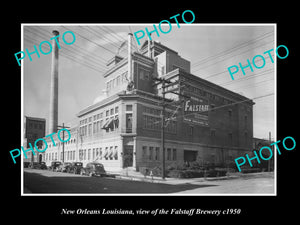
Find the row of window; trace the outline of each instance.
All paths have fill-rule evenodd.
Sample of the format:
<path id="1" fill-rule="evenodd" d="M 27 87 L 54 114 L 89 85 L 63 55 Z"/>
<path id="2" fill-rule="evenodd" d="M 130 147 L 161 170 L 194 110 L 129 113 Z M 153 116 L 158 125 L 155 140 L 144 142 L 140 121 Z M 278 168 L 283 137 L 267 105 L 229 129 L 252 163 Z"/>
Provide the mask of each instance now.
<path id="1" fill-rule="evenodd" d="M 127 80 L 127 71 L 122 74 L 118 76 L 113 79 L 108 81 L 106 84 L 106 88 L 107 92 L 108 92 L 115 87 L 116 87 L 122 84 L 127 82 L 128 78 Z"/>
<path id="2" fill-rule="evenodd" d="M 99 160 L 118 160 L 118 146 L 111 146 L 109 147 L 102 148 L 84 149 L 80 149 L 79 152 L 79 159 L 80 161 L 85 160 L 92 160 L 90 161 Z"/>
<path id="3" fill-rule="evenodd" d="M 28 128 L 40 129 L 44 129 L 44 124 L 42 123 L 32 122 L 28 122 Z"/>
<path id="4" fill-rule="evenodd" d="M 161 130 L 161 118 L 157 117 L 155 117 L 147 115 L 143 115 L 143 128 L 146 129 L 157 130 Z M 166 132 L 175 133 L 177 132 L 177 122 L 173 120 L 170 119 L 165 122 L 165 130 Z"/>
<path id="5" fill-rule="evenodd" d="M 57 147 L 62 146 L 64 143 L 65 147 L 66 145 L 75 144 L 76 142 L 76 138 L 73 138 L 71 139 L 67 142 L 62 143 L 64 142 L 57 142 L 55 143 Z M 52 141 L 49 145 L 48 143 L 48 148 L 50 148 L 55 147 L 53 143 L 52 145 Z"/>
<path id="6" fill-rule="evenodd" d="M 45 153 L 45 161 L 56 161 L 58 160 L 58 156 L 57 152 L 52 152 L 50 153 Z M 64 161 L 70 161 L 75 160 L 75 150 L 73 151 L 65 151 L 64 154 Z M 63 157 L 63 152 L 61 152 L 60 157 L 61 162 Z"/>
<path id="7" fill-rule="evenodd" d="M 159 161 L 160 159 L 160 147 L 144 146 L 142 146 L 142 159 L 146 160 L 150 160 Z M 171 161 L 171 160 L 176 161 L 177 159 L 177 152 L 176 148 L 167 148 L 165 152 L 166 156 L 166 160 Z"/>
<path id="8" fill-rule="evenodd" d="M 154 115 L 158 117 L 162 116 L 161 115 L 162 110 L 149 107 L 144 106 L 143 111 L 143 113 L 148 114 Z M 172 116 L 175 117 L 176 115 L 175 113 L 175 116 L 173 111 L 171 112 L 166 112 L 165 110 L 165 117 L 167 118 L 171 118 Z"/>
<path id="9" fill-rule="evenodd" d="M 81 136 L 90 136 L 93 134 L 103 133 L 105 129 L 106 132 L 117 130 L 119 127 L 119 120 L 118 115 L 107 118 L 106 117 L 106 121 L 102 120 L 85 125 L 80 127 L 79 130 Z"/>
<path id="10" fill-rule="evenodd" d="M 94 121 L 96 121 L 102 119 L 103 117 L 104 112 L 103 112 L 96 114 L 87 118 L 80 120 L 80 125 L 82 125 L 90 123 Z M 114 116 L 112 115 L 118 114 L 119 110 L 119 107 L 117 106 L 115 107 L 105 111 L 105 117 Z"/>
<path id="11" fill-rule="evenodd" d="M 186 91 L 191 92 L 198 95 L 209 98 L 210 99 L 223 102 L 225 104 L 230 104 L 234 102 L 232 101 L 227 99 L 221 96 L 217 95 L 211 93 L 206 91 L 199 88 L 197 88 L 186 83 L 185 82 L 185 86 L 184 90 L 188 90 Z"/>
<path id="12" fill-rule="evenodd" d="M 118 115 L 119 111 L 119 107 L 117 106 L 110 109 L 81 120 L 80 121 L 80 125 L 79 132 L 81 136 L 90 136 L 93 134 L 102 133 L 105 129 L 107 133 L 108 132 L 113 131 L 119 128 L 119 117 Z M 132 112 L 133 108 L 131 104 L 127 104 L 125 108 L 127 116 L 128 112 Z M 130 130 L 131 129 L 132 117 L 132 113 L 129 113 L 131 116 L 129 122 L 126 118 L 126 127 L 130 126 Z"/>
<path id="13" fill-rule="evenodd" d="M 232 145 L 233 143 L 233 135 L 230 131 L 230 133 L 228 133 L 227 140 L 228 145 Z M 214 129 L 210 131 L 211 140 L 214 141 L 215 141 L 216 133 L 216 129 L 215 131 Z M 246 130 L 244 133 L 244 144 L 246 144 L 246 146 L 249 142 L 248 137 L 248 133 Z"/>
<path id="14" fill-rule="evenodd" d="M 118 160 L 118 146 L 111 146 L 109 147 L 102 148 L 84 149 L 80 149 L 79 152 L 79 161 L 88 160 L 92 161 L 97 160 Z M 45 153 L 45 161 L 52 161 L 59 160 L 58 157 L 58 153 L 56 152 L 52 152 L 48 153 Z M 65 151 L 64 154 L 64 161 L 74 161 L 75 159 L 75 150 L 73 151 Z M 60 154 L 60 159 L 62 162 L 63 155 L 62 151 Z"/>

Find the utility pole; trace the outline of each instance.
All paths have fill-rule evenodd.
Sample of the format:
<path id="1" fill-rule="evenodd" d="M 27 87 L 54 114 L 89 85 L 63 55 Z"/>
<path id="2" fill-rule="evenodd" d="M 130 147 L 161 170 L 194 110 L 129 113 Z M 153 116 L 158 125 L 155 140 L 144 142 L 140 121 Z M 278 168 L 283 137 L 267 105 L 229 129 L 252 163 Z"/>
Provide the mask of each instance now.
<path id="1" fill-rule="evenodd" d="M 171 83 L 171 82 L 162 78 L 155 78 L 154 80 L 159 82 L 154 85 L 162 84 L 162 103 L 161 122 L 161 140 L 162 158 L 162 179 L 165 179 L 165 138 L 164 134 L 165 122 L 164 124 L 165 116 L 165 84 L 167 83 Z"/>
<path id="2" fill-rule="evenodd" d="M 63 148 L 62 155 L 62 161 L 64 164 L 64 142 L 65 130 L 63 130 L 63 139 L 62 146 L 63 144 L 62 150 Z M 61 127 L 60 125 L 56 126 L 59 128 L 65 129 L 63 128 L 71 128 L 69 127 L 64 126 L 64 122 Z"/>
<path id="3" fill-rule="evenodd" d="M 167 93 L 171 93 L 176 94 L 180 96 L 190 98 L 186 96 L 181 94 L 180 91 L 177 93 L 171 90 L 169 91 L 165 91 L 166 87 L 168 87 L 174 85 L 172 82 L 163 78 L 154 78 L 155 81 L 157 81 L 159 82 L 154 85 L 162 84 L 162 103 L 161 124 L 161 140 L 162 158 L 162 179 L 165 179 L 165 105 L 166 107 L 165 98 L 165 94 Z M 179 91 L 180 89 L 181 85 L 179 81 Z M 170 85 L 166 85 L 166 83 L 168 84 Z"/>

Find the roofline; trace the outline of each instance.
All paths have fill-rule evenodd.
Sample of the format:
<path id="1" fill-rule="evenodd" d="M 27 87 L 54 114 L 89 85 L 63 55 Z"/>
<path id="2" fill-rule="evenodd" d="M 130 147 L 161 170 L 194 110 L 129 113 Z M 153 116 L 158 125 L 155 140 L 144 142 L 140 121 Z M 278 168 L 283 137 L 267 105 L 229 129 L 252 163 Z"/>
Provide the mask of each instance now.
<path id="1" fill-rule="evenodd" d="M 41 118 L 35 117 L 23 116 L 27 119 L 28 119 L 40 121 L 45 121 L 46 123 L 46 119 L 45 118 Z"/>
<path id="2" fill-rule="evenodd" d="M 251 104 L 253 105 L 255 104 L 251 99 L 232 91 L 221 86 L 213 83 L 202 78 L 187 72 L 179 68 L 175 68 L 177 69 L 171 71 L 163 76 L 168 78 L 166 79 L 171 79 L 171 78 L 180 74 L 180 73 L 185 76 L 189 78 L 189 79 L 193 79 L 207 86 L 208 86 L 214 90 L 214 93 L 219 95 L 220 91 L 220 90 L 217 89 L 221 89 L 221 91 L 225 92 L 227 96 L 224 97 L 229 98 L 235 98 L 239 100 L 247 100 L 252 101 Z M 249 104 L 251 103 L 247 103 Z"/>

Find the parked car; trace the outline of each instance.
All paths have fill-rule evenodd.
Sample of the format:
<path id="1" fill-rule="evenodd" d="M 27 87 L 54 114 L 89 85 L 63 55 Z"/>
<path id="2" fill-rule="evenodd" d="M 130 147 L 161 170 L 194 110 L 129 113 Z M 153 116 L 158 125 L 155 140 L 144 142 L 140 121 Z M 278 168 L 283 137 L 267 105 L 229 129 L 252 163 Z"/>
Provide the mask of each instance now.
<path id="1" fill-rule="evenodd" d="M 35 169 L 47 169 L 46 163 L 44 162 L 39 163 L 37 162 L 30 162 L 28 166 L 28 168 Z"/>
<path id="2" fill-rule="evenodd" d="M 48 169 L 53 171 L 57 171 L 57 169 L 62 163 L 59 161 L 53 161 L 52 160 L 51 165 Z"/>
<path id="3" fill-rule="evenodd" d="M 106 176 L 106 172 L 103 165 L 101 163 L 91 162 L 92 163 L 87 163 L 86 167 L 85 168 L 81 168 L 80 174 L 82 175 L 95 176 Z"/>
<path id="4" fill-rule="evenodd" d="M 41 162 L 40 165 L 40 169 L 44 169 L 47 170 L 47 167 L 46 162 Z"/>
<path id="5" fill-rule="evenodd" d="M 30 162 L 25 162 L 23 163 L 24 167 L 24 168 L 28 168 L 30 164 Z"/>
<path id="6" fill-rule="evenodd" d="M 67 172 L 70 166 L 71 166 L 71 162 L 66 162 L 62 163 L 62 164 L 58 166 L 56 171 L 59 172 Z"/>
<path id="7" fill-rule="evenodd" d="M 72 163 L 68 168 L 67 172 L 76 174 L 80 174 L 80 172 L 83 167 L 83 163 L 81 162 L 72 162 Z"/>

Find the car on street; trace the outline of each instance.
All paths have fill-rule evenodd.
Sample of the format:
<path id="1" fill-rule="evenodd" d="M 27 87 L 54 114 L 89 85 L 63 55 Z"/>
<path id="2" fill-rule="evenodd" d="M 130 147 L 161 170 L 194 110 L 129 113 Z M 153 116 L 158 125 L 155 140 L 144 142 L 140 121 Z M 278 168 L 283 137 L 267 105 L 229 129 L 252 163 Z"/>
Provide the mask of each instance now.
<path id="1" fill-rule="evenodd" d="M 71 162 L 66 162 L 62 163 L 62 164 L 58 166 L 56 171 L 59 172 L 67 172 L 68 171 L 70 166 L 71 166 Z"/>
<path id="2" fill-rule="evenodd" d="M 80 172 L 83 167 L 83 163 L 81 162 L 72 162 L 72 164 L 68 167 L 67 172 L 70 173 L 76 174 L 80 174 Z"/>
<path id="3" fill-rule="evenodd" d="M 28 166 L 28 168 L 35 169 L 47 169 L 46 163 L 44 162 L 39 162 L 41 163 L 35 162 L 30 162 Z"/>
<path id="4" fill-rule="evenodd" d="M 63 163 L 59 161 L 53 161 L 52 160 L 51 165 L 48 169 L 53 171 L 57 171 L 58 167 Z"/>
<path id="5" fill-rule="evenodd" d="M 25 162 L 23 163 L 24 167 L 24 168 L 28 168 L 30 164 L 30 162 Z"/>
<path id="6" fill-rule="evenodd" d="M 95 176 L 106 176 L 106 172 L 103 165 L 101 163 L 93 162 L 89 162 L 91 163 L 87 163 L 86 167 L 81 168 L 80 174 L 82 175 Z"/>

